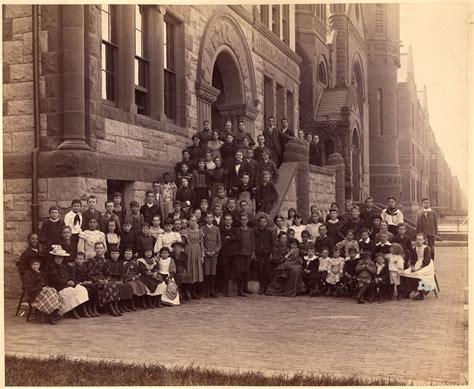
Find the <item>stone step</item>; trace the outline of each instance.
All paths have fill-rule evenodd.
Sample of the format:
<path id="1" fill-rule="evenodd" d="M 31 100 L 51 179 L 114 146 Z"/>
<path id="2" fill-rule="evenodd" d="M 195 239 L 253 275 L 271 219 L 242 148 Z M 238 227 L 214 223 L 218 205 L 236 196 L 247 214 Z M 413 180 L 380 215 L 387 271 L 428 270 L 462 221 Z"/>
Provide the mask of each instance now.
<path id="1" fill-rule="evenodd" d="M 468 240 L 468 233 L 466 232 L 440 232 L 439 235 L 443 240 L 444 241 L 463 241 L 467 242 Z"/>

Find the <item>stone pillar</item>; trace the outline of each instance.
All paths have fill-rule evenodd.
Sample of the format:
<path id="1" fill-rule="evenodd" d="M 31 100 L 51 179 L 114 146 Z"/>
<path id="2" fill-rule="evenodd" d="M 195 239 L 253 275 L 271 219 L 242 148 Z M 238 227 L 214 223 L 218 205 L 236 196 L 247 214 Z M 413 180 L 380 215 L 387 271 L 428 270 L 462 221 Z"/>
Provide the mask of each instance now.
<path id="1" fill-rule="evenodd" d="M 297 173 L 295 179 L 297 203 L 297 209 L 304 220 L 308 220 L 309 214 L 310 183 L 309 174 L 309 147 L 306 141 L 295 138 L 293 138 L 286 144 L 283 156 L 283 162 L 298 162 Z"/>
<path id="2" fill-rule="evenodd" d="M 238 123 L 239 120 L 243 120 L 245 124 L 246 132 L 251 135 L 254 140 L 256 136 L 255 125 L 255 120 L 258 113 L 258 109 L 252 106 L 245 103 L 239 103 L 237 104 L 226 104 L 218 105 L 217 108 L 221 116 L 225 121 L 229 120 L 232 122 L 234 133 L 237 133 Z"/>
<path id="3" fill-rule="evenodd" d="M 150 7 L 151 20 L 150 27 L 150 38 L 149 42 L 150 46 L 150 55 L 151 63 L 155 65 L 150 68 L 150 92 L 151 96 L 154 96 L 152 105 L 150 103 L 150 114 L 153 119 L 161 121 L 164 116 L 164 58 L 163 51 L 164 43 L 163 39 L 164 35 L 164 11 L 162 6 Z"/>
<path id="4" fill-rule="evenodd" d="M 84 64 L 85 59 L 84 50 L 84 6 L 80 5 L 64 5 L 62 8 L 62 34 L 63 38 L 62 53 L 62 64 L 63 68 L 62 81 L 63 103 L 63 140 L 57 149 L 75 149 L 90 150 L 90 146 L 86 143 L 85 132 L 85 97 Z"/>
<path id="5" fill-rule="evenodd" d="M 326 166 L 324 167 L 330 168 L 334 170 L 336 174 L 336 185 L 335 183 L 336 191 L 336 202 L 340 209 L 344 209 L 345 203 L 345 166 L 344 161 L 340 153 L 334 153 L 329 156 L 326 162 Z"/>
<path id="6" fill-rule="evenodd" d="M 135 74 L 134 64 L 135 56 L 135 30 L 135 5 L 122 5 L 121 20 L 120 26 L 121 32 L 121 40 L 122 48 L 121 55 L 119 54 L 119 62 L 121 65 L 120 76 L 121 74 L 120 93 L 120 108 L 128 112 L 136 113 L 137 111 L 135 103 L 135 82 L 134 78 Z"/>
<path id="7" fill-rule="evenodd" d="M 211 123 L 211 128 L 213 128 L 211 109 L 212 104 L 216 101 L 220 93 L 220 91 L 207 83 L 203 81 L 197 81 L 195 84 L 196 89 L 197 103 L 197 110 L 198 126 L 199 128 L 204 120 L 209 120 Z"/>

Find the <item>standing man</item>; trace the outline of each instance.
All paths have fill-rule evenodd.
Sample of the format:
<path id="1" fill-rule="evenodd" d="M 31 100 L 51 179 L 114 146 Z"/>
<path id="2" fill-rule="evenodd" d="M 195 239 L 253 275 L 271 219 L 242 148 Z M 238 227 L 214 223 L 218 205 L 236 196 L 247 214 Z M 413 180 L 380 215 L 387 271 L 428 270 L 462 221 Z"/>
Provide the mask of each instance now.
<path id="1" fill-rule="evenodd" d="M 384 209 L 381 214 L 381 220 L 387 222 L 388 226 L 388 231 L 392 233 L 394 236 L 397 235 L 399 223 L 404 223 L 404 218 L 402 213 L 396 206 L 396 198 L 393 196 L 389 196 L 387 199 L 388 204 L 387 208 Z"/>
<path id="2" fill-rule="evenodd" d="M 434 261 L 434 253 L 435 239 L 438 232 L 438 216 L 435 210 L 432 210 L 430 206 L 430 202 L 429 198 L 422 198 L 422 209 L 417 212 L 416 217 L 416 233 L 424 233 L 427 237 L 428 245 L 431 249 L 431 257 Z"/>
<path id="3" fill-rule="evenodd" d="M 244 138 L 248 138 L 250 147 L 254 147 L 255 143 L 251 135 L 246 131 L 245 124 L 243 120 L 239 120 L 238 123 L 238 127 L 237 132 L 235 135 L 234 139 L 237 143 L 239 149 L 243 148 L 244 147 L 243 142 Z"/>
<path id="4" fill-rule="evenodd" d="M 204 120 L 203 123 L 203 127 L 202 131 L 197 134 L 200 140 L 200 144 L 203 146 L 207 146 L 208 140 L 209 142 L 212 138 L 212 133 L 211 129 L 210 122 L 209 120 Z"/>
<path id="5" fill-rule="evenodd" d="M 310 144 L 309 151 L 309 163 L 313 165 L 320 166 L 322 166 L 322 162 L 321 153 L 319 147 L 319 137 L 318 135 L 314 135 Z"/>
<path id="6" fill-rule="evenodd" d="M 289 123 L 287 119 L 283 118 L 281 121 L 282 127 L 280 131 L 280 141 L 283 151 L 285 148 L 286 144 L 289 140 L 295 136 L 293 130 L 289 128 Z"/>
<path id="7" fill-rule="evenodd" d="M 191 146 L 187 147 L 186 151 L 188 151 L 190 156 L 190 166 L 191 164 L 193 170 L 197 170 L 198 162 L 200 159 L 204 159 L 206 150 L 206 147 L 201 145 L 199 136 L 198 135 L 194 135 L 193 134 L 192 139 L 193 144 Z"/>
<path id="8" fill-rule="evenodd" d="M 268 127 L 264 129 L 263 133 L 266 147 L 270 150 L 270 159 L 276 163 L 279 167 L 281 159 L 282 151 L 280 140 L 280 136 L 279 132 L 275 126 L 275 119 L 271 115 L 268 119 Z"/>

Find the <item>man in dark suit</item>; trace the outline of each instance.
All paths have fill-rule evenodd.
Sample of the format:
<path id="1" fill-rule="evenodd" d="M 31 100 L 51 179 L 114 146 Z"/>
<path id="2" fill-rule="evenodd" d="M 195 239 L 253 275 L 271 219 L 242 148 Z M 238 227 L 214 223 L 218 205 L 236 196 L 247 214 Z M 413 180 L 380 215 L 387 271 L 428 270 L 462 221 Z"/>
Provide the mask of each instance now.
<path id="1" fill-rule="evenodd" d="M 272 160 L 279 166 L 281 162 L 282 150 L 280 140 L 280 131 L 276 128 L 275 123 L 275 119 L 272 117 L 268 117 L 268 127 L 264 129 L 263 134 L 265 139 L 265 143 L 266 147 L 270 150 L 270 159 Z"/>
<path id="2" fill-rule="evenodd" d="M 293 130 L 289 128 L 289 124 L 288 119 L 284 118 L 281 121 L 282 127 L 280 130 L 280 141 L 282 149 L 284 150 L 287 143 L 292 137 L 293 139 L 295 135 Z"/>
<path id="3" fill-rule="evenodd" d="M 245 170 L 243 163 L 243 154 L 241 150 L 237 150 L 235 154 L 235 159 L 233 163 L 229 166 L 227 178 L 226 188 L 229 193 L 231 188 L 239 185 L 241 176 Z"/>

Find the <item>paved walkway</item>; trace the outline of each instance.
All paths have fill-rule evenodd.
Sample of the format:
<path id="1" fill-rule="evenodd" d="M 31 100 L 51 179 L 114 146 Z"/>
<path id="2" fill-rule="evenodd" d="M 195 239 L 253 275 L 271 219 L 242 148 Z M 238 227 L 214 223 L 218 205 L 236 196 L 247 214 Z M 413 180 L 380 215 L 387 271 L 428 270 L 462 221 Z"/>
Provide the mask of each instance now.
<path id="1" fill-rule="evenodd" d="M 462 370 L 464 353 L 463 290 L 467 283 L 467 247 L 440 247 L 437 251 L 437 271 L 441 292 L 438 299 L 430 294 L 425 301 L 408 300 L 360 305 L 349 299 L 300 297 L 292 298 L 253 296 L 246 298 L 224 298 L 195 301 L 182 306 L 129 313 L 117 318 L 106 315 L 97 318 L 76 320 L 66 319 L 56 326 L 26 323 L 24 318 L 14 317 L 14 301 L 7 301 L 5 315 L 5 352 L 48 354 L 60 353 L 76 357 L 99 357 L 183 365 L 192 364 L 215 368 L 288 372 L 330 373 L 341 375 L 384 376 L 418 382 L 448 383 L 457 384 Z"/>

